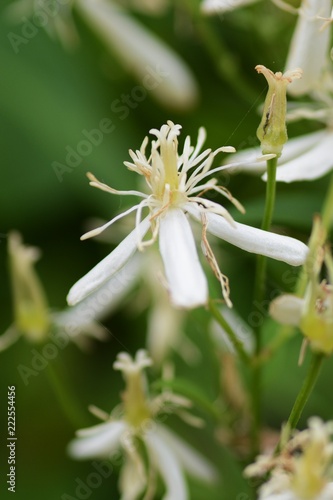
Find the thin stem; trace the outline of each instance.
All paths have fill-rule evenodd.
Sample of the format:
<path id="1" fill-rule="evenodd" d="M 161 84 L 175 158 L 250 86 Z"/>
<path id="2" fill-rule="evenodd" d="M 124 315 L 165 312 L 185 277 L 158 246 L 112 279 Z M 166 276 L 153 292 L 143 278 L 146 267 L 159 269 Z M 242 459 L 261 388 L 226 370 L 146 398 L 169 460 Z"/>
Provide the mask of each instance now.
<path id="1" fill-rule="evenodd" d="M 193 0 L 183 0 L 183 5 L 192 17 L 194 25 L 218 73 L 222 80 L 227 81 L 234 90 L 245 100 L 252 103 L 258 99 L 257 92 L 253 91 L 249 84 L 244 83 L 244 75 L 241 71 L 234 54 L 228 48 L 224 43 L 220 35 L 218 36 L 210 20 L 204 17 Z"/>
<path id="2" fill-rule="evenodd" d="M 268 345 L 266 345 L 257 358 L 256 363 L 261 364 L 265 362 L 292 336 L 295 329 L 294 327 L 286 326 L 280 326 L 277 333 Z M 333 224 L 333 173 L 332 173 L 321 212 L 321 214 L 323 225 L 327 232 L 329 232 Z M 303 266 L 299 274 L 295 288 L 295 294 L 299 297 L 303 297 L 305 293 L 308 277 L 306 272 Z"/>
<path id="3" fill-rule="evenodd" d="M 322 209 L 322 220 L 324 227 L 328 233 L 330 229 L 331 229 L 333 221 L 333 174 L 331 174 L 329 186 L 326 195 L 324 203 Z"/>
<path id="4" fill-rule="evenodd" d="M 252 383 L 251 392 L 253 417 L 252 438 L 252 451 L 254 455 L 258 454 L 260 447 L 261 404 L 261 364 L 255 363 L 252 370 Z M 270 229 L 275 205 L 276 179 L 277 157 L 267 161 L 267 173 L 266 196 L 264 214 L 261 228 L 266 231 Z M 253 304 L 258 305 L 262 304 L 265 294 L 266 273 L 267 263 L 267 257 L 259 255 L 257 258 L 257 263 L 254 290 L 254 299 Z M 256 345 L 255 353 L 257 357 L 261 351 L 261 331 L 259 326 L 255 329 Z"/>
<path id="5" fill-rule="evenodd" d="M 246 352 L 242 343 L 237 336 L 232 328 L 222 315 L 217 307 L 215 302 L 211 299 L 209 299 L 208 308 L 212 315 L 226 333 L 228 337 L 240 358 L 244 363 L 248 364 L 250 361 L 250 357 L 247 352 Z"/>
<path id="6" fill-rule="evenodd" d="M 311 361 L 308 372 L 301 388 L 296 399 L 287 422 L 286 426 L 288 433 L 296 427 L 302 414 L 306 404 L 311 394 L 318 379 L 320 371 L 325 355 L 321 353 L 313 353 Z M 281 448 L 281 440 L 276 451 L 279 451 Z"/>
<path id="7" fill-rule="evenodd" d="M 88 421 L 81 410 L 76 404 L 74 397 L 70 394 L 68 386 L 60 378 L 54 366 L 48 364 L 46 371 L 51 385 L 59 403 L 64 413 L 75 429 L 83 427 L 88 425 Z"/>

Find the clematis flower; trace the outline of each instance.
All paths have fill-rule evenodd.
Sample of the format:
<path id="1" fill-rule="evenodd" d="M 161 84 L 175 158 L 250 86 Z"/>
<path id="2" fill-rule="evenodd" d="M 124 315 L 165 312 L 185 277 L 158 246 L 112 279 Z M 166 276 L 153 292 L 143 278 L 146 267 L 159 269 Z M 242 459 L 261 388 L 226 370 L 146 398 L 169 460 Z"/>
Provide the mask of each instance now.
<path id="1" fill-rule="evenodd" d="M 333 433 L 333 422 L 324 423 L 319 417 L 313 417 L 308 420 L 308 428 L 303 431 L 295 433 L 282 449 L 279 455 L 262 455 L 257 458 L 256 462 L 245 469 L 245 476 L 263 476 L 271 471 L 271 477 L 260 489 L 259 500 L 330 500 L 333 496 L 332 466 L 333 452 L 331 437 Z"/>
<path id="2" fill-rule="evenodd" d="M 110 308 L 110 302 L 105 302 L 105 295 L 111 283 L 106 283 L 105 287 L 90 296 L 76 307 L 68 308 L 58 312 L 50 311 L 43 287 L 34 268 L 34 264 L 38 260 L 40 253 L 37 248 L 24 245 L 19 233 L 12 231 L 8 236 L 8 245 L 14 312 L 14 323 L 0 337 L 0 352 L 8 348 L 22 336 L 32 343 L 40 344 L 47 341 L 54 335 L 63 337 L 62 346 L 70 340 L 76 343 L 81 347 L 86 347 L 89 336 L 104 341 L 108 336 L 106 330 L 96 322 L 107 314 Z M 120 282 L 124 283 L 124 278 L 121 273 L 112 281 L 110 294 L 115 297 Z"/>
<path id="3" fill-rule="evenodd" d="M 182 154 L 178 154 L 178 137 L 181 127 L 170 121 L 159 130 L 154 129 L 150 131 L 157 139 L 151 144 L 151 153 L 147 158 L 145 152 L 149 138 L 145 138 L 140 149 L 136 152 L 130 151 L 132 162 L 124 162 L 128 168 L 145 178 L 150 194 L 137 191 L 118 191 L 98 181 L 92 174 L 88 174 L 91 185 L 112 194 L 120 194 L 135 195 L 141 198 L 141 202 L 135 205 L 102 226 L 84 235 L 82 239 L 95 236 L 119 219 L 136 210 L 136 227 L 118 246 L 115 250 L 75 284 L 69 292 L 67 299 L 70 305 L 76 304 L 102 285 L 108 279 L 120 271 L 137 250 L 143 250 L 158 239 L 160 253 L 163 260 L 166 279 L 171 301 L 174 306 L 182 308 L 192 308 L 206 304 L 208 297 L 208 285 L 196 249 L 195 242 L 187 214 L 202 225 L 202 243 L 203 251 L 215 274 L 221 283 L 223 295 L 228 305 L 230 305 L 228 281 L 220 270 L 207 238 L 207 232 L 212 234 L 250 252 L 262 254 L 295 265 L 301 265 L 306 258 L 307 248 L 303 243 L 295 239 L 264 231 L 235 222 L 224 207 L 199 195 L 208 190 L 213 190 L 226 197 L 242 211 L 241 206 L 224 187 L 218 186 L 216 179 L 206 179 L 211 175 L 220 171 L 226 167 L 217 167 L 210 170 L 214 158 L 219 151 L 230 152 L 233 148 L 223 147 L 213 152 L 209 149 L 200 152 L 206 136 L 204 129 L 200 129 L 196 148 L 191 146 L 189 136 L 185 141 Z M 149 209 L 149 215 L 141 221 L 143 209 Z M 152 237 L 147 241 L 144 237 L 150 228 Z"/>
<path id="4" fill-rule="evenodd" d="M 325 232 L 321 226 L 321 222 L 318 217 L 315 221 L 312 237 L 309 244 L 310 248 L 309 256 L 305 267 L 309 275 L 309 281 L 304 298 L 302 298 L 289 294 L 282 295 L 274 300 L 270 306 L 270 314 L 278 322 L 299 327 L 301 331 L 310 342 L 313 349 L 328 354 L 333 353 L 333 260 L 330 251 L 327 247 L 323 247 L 323 240 L 325 236 Z M 325 279 L 321 281 L 320 276 L 323 262 L 326 263 L 328 273 L 329 281 Z"/>
<path id="5" fill-rule="evenodd" d="M 187 472 L 204 481 L 211 482 L 215 481 L 217 476 L 215 468 L 200 454 L 158 420 L 160 413 L 178 412 L 191 420 L 191 415 L 186 412 L 191 403 L 188 399 L 169 392 L 162 393 L 154 398 L 149 397 L 144 369 L 153 363 L 144 350 L 138 350 L 134 361 L 128 353 L 120 353 L 113 368 L 121 371 L 125 380 L 126 388 L 122 396 L 124 402 L 109 415 L 95 408 L 93 412 L 105 419 L 104 423 L 77 432 L 77 436 L 69 445 L 68 450 L 70 457 L 82 460 L 95 458 L 112 460 L 120 451 L 124 457 L 119 484 L 122 499 L 129 498 L 136 500 L 149 490 L 150 498 L 154 498 L 156 475 L 160 476 L 166 488 L 164 500 L 172 499 L 185 500 L 189 499 L 184 473 Z M 145 455 L 148 459 L 147 466 L 139 443 L 145 448 Z M 198 420 L 192 416 L 193 423 Z"/>
<path id="6" fill-rule="evenodd" d="M 180 110 L 185 110 L 190 108 L 196 103 L 199 92 L 193 73 L 187 65 L 176 53 L 154 34 L 148 30 L 115 1 L 101 0 L 70 0 L 60 3 L 56 2 L 51 6 L 49 0 L 18 0 L 9 7 L 8 14 L 15 21 L 26 22 L 26 17 L 31 17 L 33 22 L 40 17 L 45 20 L 42 25 L 51 37 L 60 39 L 66 48 L 72 48 L 78 43 L 79 37 L 75 27 L 72 11 L 77 12 L 111 53 L 116 55 L 129 73 L 133 75 L 162 105 Z M 149 2 L 142 0 L 133 1 L 134 8 L 144 10 L 150 14 L 155 12 L 163 9 L 164 1 Z M 15 51 L 19 49 L 16 39 L 12 39 L 8 35 Z"/>

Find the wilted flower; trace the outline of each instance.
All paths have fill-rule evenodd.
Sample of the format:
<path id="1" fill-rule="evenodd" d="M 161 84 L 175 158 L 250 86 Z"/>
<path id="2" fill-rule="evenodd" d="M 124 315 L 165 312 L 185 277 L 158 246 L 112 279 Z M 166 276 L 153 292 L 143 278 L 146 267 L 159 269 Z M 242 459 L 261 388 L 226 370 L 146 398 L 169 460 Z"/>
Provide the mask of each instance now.
<path id="1" fill-rule="evenodd" d="M 95 413 L 105 417 L 105 422 L 90 428 L 77 431 L 77 438 L 69 444 L 68 452 L 73 458 L 82 459 L 98 458 L 111 460 L 121 450 L 124 457 L 124 462 L 119 483 L 119 488 L 124 499 L 130 498 L 135 500 L 148 489 L 152 499 L 154 496 L 157 473 L 162 479 L 166 489 L 164 500 L 172 499 L 183 500 L 189 499 L 184 475 L 185 471 L 204 481 L 213 482 L 216 478 L 216 472 L 214 468 L 207 460 L 164 425 L 158 421 L 158 417 L 162 412 L 186 414 L 187 418 L 196 422 L 196 418 L 187 413 L 187 408 L 192 405 L 188 399 L 169 392 L 164 392 L 154 398 L 149 397 L 144 369 L 153 363 L 144 350 L 139 350 L 134 360 L 126 353 L 120 353 L 113 367 L 121 371 L 125 380 L 126 388 L 122 395 L 123 403 L 120 407 L 116 407 L 110 415 L 105 414 L 98 409 Z M 145 449 L 145 456 L 149 459 L 146 465 L 142 451 L 142 444 Z"/>
<path id="2" fill-rule="evenodd" d="M 223 147 L 213 152 L 209 149 L 200 153 L 206 135 L 204 129 L 200 129 L 196 148 L 191 146 L 189 136 L 185 141 L 183 152 L 179 155 L 177 138 L 181 127 L 170 121 L 159 130 L 155 129 L 150 131 L 158 139 L 152 142 L 150 154 L 147 158 L 145 152 L 149 138 L 144 139 L 140 150 L 130 153 L 133 162 L 124 162 L 127 167 L 145 178 L 150 194 L 137 191 L 118 191 L 98 181 L 92 174 L 88 174 L 91 185 L 113 194 L 123 194 L 140 196 L 143 200 L 104 225 L 84 235 L 82 239 L 97 235 L 115 221 L 131 212 L 136 211 L 136 227 L 118 246 L 115 250 L 72 287 L 68 295 L 68 303 L 73 305 L 82 300 L 120 270 L 133 255 L 137 249 L 142 250 L 159 239 L 159 249 L 163 260 L 166 278 L 171 301 L 176 307 L 191 308 L 206 304 L 208 297 L 208 288 L 206 279 L 199 260 L 192 231 L 186 213 L 202 224 L 202 245 L 204 253 L 215 274 L 221 283 L 224 298 L 230 306 L 228 281 L 221 272 L 207 239 L 208 232 L 250 252 L 262 254 L 295 265 L 301 265 L 306 258 L 307 247 L 297 240 L 258 229 L 235 222 L 224 207 L 197 194 L 213 190 L 225 196 L 241 210 L 241 206 L 224 187 L 218 186 L 216 179 L 207 180 L 207 177 L 220 171 L 226 167 L 219 167 L 209 170 L 214 158 L 219 151 L 234 151 L 232 147 Z M 149 208 L 149 215 L 141 222 L 142 212 L 145 208 Z M 151 240 L 145 241 L 144 237 L 150 228 L 152 235 Z"/>
<path id="3" fill-rule="evenodd" d="M 333 432 L 333 422 L 324 423 L 318 417 L 312 417 L 308 422 L 309 428 L 300 432 L 296 432 L 292 438 L 286 443 L 278 455 L 264 456 L 259 456 L 256 462 L 245 469 L 245 475 L 250 476 L 263 476 L 271 471 L 271 477 L 260 489 L 259 500 L 330 500 L 333 496 L 332 468 L 333 446 L 331 439 Z"/>
<path id="4" fill-rule="evenodd" d="M 10 6 L 9 13 L 13 19 L 26 21 L 26 17 L 36 18 L 41 17 L 47 19 L 42 25 L 51 36 L 59 38 L 65 47 L 72 47 L 79 40 L 72 14 L 73 9 L 78 13 L 110 52 L 118 57 L 125 67 L 151 94 L 165 106 L 182 110 L 192 107 L 198 97 L 198 88 L 193 74 L 190 69 L 180 56 L 155 35 L 148 30 L 115 1 L 99 0 L 69 0 L 65 2 L 55 2 L 50 6 L 49 0 L 41 0 L 37 3 L 33 0 L 19 0 Z M 146 2 L 142 0 L 137 0 L 134 7 L 141 7 L 152 14 L 153 8 L 148 5 L 163 6 L 162 0 L 154 2 Z M 19 51 L 20 41 L 15 38 L 15 34 L 9 34 L 9 39 L 15 51 Z"/>

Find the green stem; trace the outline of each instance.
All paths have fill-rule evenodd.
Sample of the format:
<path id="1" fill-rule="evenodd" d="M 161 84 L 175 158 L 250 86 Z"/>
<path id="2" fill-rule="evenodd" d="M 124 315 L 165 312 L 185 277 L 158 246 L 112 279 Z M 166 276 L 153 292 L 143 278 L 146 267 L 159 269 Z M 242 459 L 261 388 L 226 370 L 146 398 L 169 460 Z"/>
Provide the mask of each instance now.
<path id="1" fill-rule="evenodd" d="M 258 454 L 260 447 L 261 405 L 261 364 L 255 363 L 252 370 L 252 383 L 251 392 L 253 419 L 252 436 L 252 451 L 254 455 Z M 276 179 L 277 157 L 267 161 L 267 173 L 266 196 L 264 214 L 261 229 L 268 231 L 271 225 L 275 203 Z M 265 294 L 267 259 L 265 256 L 259 255 L 257 258 L 257 263 L 254 290 L 254 306 L 262 304 Z M 256 345 L 255 353 L 257 357 L 261 350 L 261 334 L 260 325 L 255 329 Z"/>
<path id="2" fill-rule="evenodd" d="M 245 100 L 252 103 L 258 99 L 257 91 L 252 90 L 250 85 L 245 83 L 243 74 L 235 56 L 224 43 L 220 35 L 219 37 L 212 25 L 212 21 L 204 17 L 193 0 L 183 0 L 184 7 L 193 19 L 193 23 L 218 73 L 222 80 L 228 82 L 233 89 Z"/>
<path id="3" fill-rule="evenodd" d="M 329 186 L 326 195 L 324 203 L 322 209 L 322 218 L 323 224 L 327 232 L 331 229 L 333 221 L 333 174 L 331 174 Z"/>
<path id="4" fill-rule="evenodd" d="M 302 414 L 306 404 L 313 390 L 318 378 L 322 365 L 325 355 L 321 353 L 313 353 L 311 361 L 307 375 L 305 379 L 298 395 L 296 399 L 287 422 L 286 427 L 288 433 L 296 427 Z M 281 448 L 281 440 L 277 448 L 277 453 Z"/>
<path id="5" fill-rule="evenodd" d="M 222 315 L 219 310 L 215 303 L 212 299 L 209 299 L 208 308 L 212 315 L 226 333 L 228 337 L 240 358 L 244 363 L 248 364 L 250 361 L 250 357 L 247 352 L 246 352 L 242 343 L 237 336 L 232 328 Z"/>
<path id="6" fill-rule="evenodd" d="M 270 343 L 266 346 L 257 359 L 257 363 L 260 364 L 266 362 L 293 334 L 296 328 L 288 326 L 280 326 L 275 336 Z M 325 230 L 329 232 L 333 224 L 333 172 L 330 177 L 330 181 L 322 208 L 321 213 L 322 220 Z M 294 293 L 299 297 L 303 297 L 305 293 L 308 277 L 303 266 L 299 274 Z"/>
<path id="7" fill-rule="evenodd" d="M 75 403 L 75 399 L 69 392 L 68 385 L 63 382 L 60 378 L 55 369 L 50 363 L 46 369 L 49 380 L 52 387 L 59 403 L 65 415 L 71 423 L 75 429 L 84 427 L 88 425 L 88 421 L 81 410 Z"/>

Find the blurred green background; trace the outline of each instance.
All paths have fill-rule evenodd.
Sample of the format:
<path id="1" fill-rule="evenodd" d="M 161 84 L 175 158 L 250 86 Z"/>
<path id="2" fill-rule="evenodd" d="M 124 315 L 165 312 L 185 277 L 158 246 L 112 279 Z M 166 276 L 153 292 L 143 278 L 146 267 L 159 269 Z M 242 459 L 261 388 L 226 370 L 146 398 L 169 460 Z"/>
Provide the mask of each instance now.
<path id="1" fill-rule="evenodd" d="M 90 170 L 101 180 L 118 189 L 135 189 L 137 180 L 123 165 L 130 148 L 138 148 L 151 127 L 159 128 L 168 118 L 184 126 L 180 142 L 190 133 L 194 143 L 199 126 L 206 126 L 208 136 L 206 146 L 214 149 L 224 144 L 242 148 L 252 146 L 259 119 L 257 108 L 264 100 L 266 83 L 254 70 L 255 64 L 263 64 L 275 71 L 283 69 L 288 44 L 295 20 L 269 2 L 263 2 L 227 15 L 206 19 L 200 18 L 197 1 L 185 0 L 171 5 L 161 17 L 154 17 L 134 12 L 135 17 L 157 34 L 185 60 L 195 75 L 200 91 L 200 98 L 193 108 L 183 113 L 161 106 L 149 95 L 122 121 L 109 107 L 123 93 L 129 93 L 137 83 L 123 68 L 120 61 L 111 55 L 78 16 L 74 14 L 81 42 L 76 50 L 67 53 L 57 41 L 52 41 L 42 29 L 15 54 L 8 38 L 10 32 L 20 34 L 21 24 L 13 25 L 6 18 L 4 1 L 0 21 L 1 41 L 0 50 L 1 70 L 0 87 L 2 165 L 0 227 L 1 305 L 1 333 L 13 322 L 10 279 L 7 264 L 6 233 L 12 229 L 20 231 L 26 243 L 40 247 L 43 255 L 36 267 L 46 291 L 51 309 L 65 308 L 65 297 L 72 284 L 108 253 L 110 248 L 93 240 L 79 242 L 88 218 L 98 216 L 108 220 L 117 211 L 127 206 L 128 199 L 112 196 L 90 188 L 85 173 Z M 5 484 L 7 471 L 6 426 L 6 397 L 8 385 L 16 385 L 17 436 L 16 499 L 56 500 L 66 493 L 75 497 L 76 477 L 84 481 L 93 470 L 90 462 L 74 462 L 66 456 L 66 446 L 77 428 L 98 423 L 86 408 L 91 403 L 109 412 L 119 401 L 119 393 L 123 386 L 120 374 L 113 371 L 112 365 L 118 352 L 125 349 L 132 353 L 145 344 L 146 311 L 136 315 L 127 314 L 128 302 L 105 322 L 112 333 L 107 344 L 94 343 L 91 352 L 83 353 L 74 345 L 69 345 L 42 371 L 25 386 L 17 370 L 19 364 L 30 366 L 34 347 L 22 339 L 1 355 L 0 413 L 2 442 L 1 451 L 1 498 L 10 498 Z M 170 418 L 170 424 L 212 460 L 221 470 L 221 483 L 210 489 L 190 479 L 191 499 L 249 500 L 250 491 L 234 455 L 214 440 L 214 420 L 201 409 L 197 413 L 208 420 L 204 432 L 190 429 L 175 418 Z M 296 366 L 302 338 L 296 335 L 265 369 L 265 422 L 277 430 L 287 416 L 306 370 L 307 359 L 301 369 Z M 325 178 L 315 182 L 279 185 L 274 221 L 284 231 L 307 242 L 313 213 L 320 210 L 327 182 Z M 177 355 L 173 355 L 179 377 L 189 379 L 212 403 L 219 394 L 218 357 L 211 340 L 205 329 L 209 318 L 205 311 L 195 311 L 187 326 L 187 333 L 202 351 L 202 360 L 195 369 L 187 366 Z M 255 258 L 222 243 L 224 261 L 220 268 L 230 277 L 233 303 L 245 319 L 250 314 Z M 245 205 L 246 216 L 237 215 L 237 221 L 260 225 L 264 199 L 264 184 L 259 178 L 239 175 L 223 178 L 231 192 Z M 110 118 L 116 127 L 72 172 L 64 174 L 60 183 L 52 165 L 54 161 L 64 163 L 67 145 L 74 148 L 83 139 L 82 130 L 93 130 L 103 118 Z M 331 384 L 333 369 L 330 359 L 326 364 L 315 392 L 308 405 L 302 423 L 313 413 L 327 419 L 332 418 Z M 88 497 L 101 500 L 119 498 L 117 491 L 117 474 L 113 474 Z M 287 266 L 269 262 L 270 291 L 286 289 L 281 277 Z M 290 136 L 316 129 L 316 123 L 297 123 L 289 128 Z M 218 43 L 219 60 L 212 58 L 211 39 Z M 269 322 L 268 336 L 273 335 L 274 325 Z M 232 84 L 232 67 L 238 76 Z M 149 376 L 153 382 L 156 376 L 152 370 Z"/>

